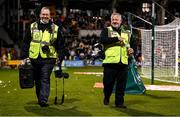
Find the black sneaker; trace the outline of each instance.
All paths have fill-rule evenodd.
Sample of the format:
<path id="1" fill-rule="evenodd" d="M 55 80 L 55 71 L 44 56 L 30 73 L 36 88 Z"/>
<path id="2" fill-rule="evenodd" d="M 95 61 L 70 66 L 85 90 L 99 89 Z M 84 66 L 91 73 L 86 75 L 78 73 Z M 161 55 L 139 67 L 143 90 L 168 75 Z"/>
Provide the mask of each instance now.
<path id="1" fill-rule="evenodd" d="M 116 105 L 117 108 L 128 108 L 124 105 Z"/>
<path id="2" fill-rule="evenodd" d="M 109 105 L 109 100 L 104 98 L 104 105 Z"/>
<path id="3" fill-rule="evenodd" d="M 41 102 L 38 104 L 42 107 L 48 107 L 50 105 L 45 102 Z"/>

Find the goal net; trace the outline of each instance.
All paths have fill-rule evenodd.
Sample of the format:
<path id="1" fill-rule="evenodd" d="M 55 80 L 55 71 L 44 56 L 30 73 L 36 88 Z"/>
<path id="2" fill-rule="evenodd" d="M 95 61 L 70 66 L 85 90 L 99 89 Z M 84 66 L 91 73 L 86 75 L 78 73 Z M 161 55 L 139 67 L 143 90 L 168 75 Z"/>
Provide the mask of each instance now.
<path id="1" fill-rule="evenodd" d="M 154 78 L 157 79 L 164 81 L 175 82 L 179 82 L 179 69 L 178 62 L 180 46 L 180 19 L 178 18 L 177 17 L 174 21 L 166 25 L 159 26 L 155 26 L 155 31 L 154 50 Z M 152 37 L 152 30 L 141 29 L 140 31 L 141 33 L 141 39 L 142 59 L 142 68 L 141 66 L 142 75 L 148 78 L 151 78 L 151 74 L 152 54 L 152 45 L 151 41 Z"/>

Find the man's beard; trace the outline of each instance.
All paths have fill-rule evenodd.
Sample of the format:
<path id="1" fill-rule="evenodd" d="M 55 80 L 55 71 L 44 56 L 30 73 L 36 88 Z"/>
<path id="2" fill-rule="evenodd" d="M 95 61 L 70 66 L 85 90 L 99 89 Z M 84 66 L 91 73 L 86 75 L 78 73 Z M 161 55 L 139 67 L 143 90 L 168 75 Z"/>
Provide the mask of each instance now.
<path id="1" fill-rule="evenodd" d="M 111 24 L 112 26 L 113 27 L 117 29 L 120 27 L 120 24 Z"/>
<path id="2" fill-rule="evenodd" d="M 45 20 L 41 19 L 40 21 L 42 24 L 46 24 L 49 23 L 49 20 Z"/>

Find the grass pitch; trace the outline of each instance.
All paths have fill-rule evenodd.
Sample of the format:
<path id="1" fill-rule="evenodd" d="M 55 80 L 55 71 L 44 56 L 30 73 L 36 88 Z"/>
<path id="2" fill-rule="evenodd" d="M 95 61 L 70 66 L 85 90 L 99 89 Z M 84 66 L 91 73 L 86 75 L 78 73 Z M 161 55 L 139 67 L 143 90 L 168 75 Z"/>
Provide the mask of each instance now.
<path id="1" fill-rule="evenodd" d="M 65 101 L 63 105 L 60 105 L 62 93 L 62 79 L 58 79 L 58 104 L 54 106 L 55 88 L 56 90 L 54 72 L 51 77 L 51 90 L 50 94 L 49 101 L 50 106 L 46 108 L 42 108 L 37 104 L 37 100 L 35 94 L 35 88 L 29 89 L 20 89 L 19 84 L 18 74 L 18 70 L 13 70 L 1 69 L 0 72 L 0 116 L 180 116 L 180 110 L 179 112 L 180 104 L 180 92 L 154 91 L 146 91 L 145 94 L 139 95 L 125 94 L 125 103 L 128 108 L 126 109 L 118 109 L 114 107 L 114 94 L 111 96 L 110 105 L 106 106 L 103 105 L 103 90 L 101 89 L 93 88 L 95 82 L 102 82 L 102 75 L 84 75 L 74 74 L 74 72 L 102 72 L 102 67 L 83 67 L 81 68 L 68 68 L 63 71 L 70 73 L 70 78 L 65 80 Z M 148 79 L 143 79 L 145 84 L 150 84 L 151 81 Z M 169 83 L 155 82 L 155 84 L 167 84 Z"/>

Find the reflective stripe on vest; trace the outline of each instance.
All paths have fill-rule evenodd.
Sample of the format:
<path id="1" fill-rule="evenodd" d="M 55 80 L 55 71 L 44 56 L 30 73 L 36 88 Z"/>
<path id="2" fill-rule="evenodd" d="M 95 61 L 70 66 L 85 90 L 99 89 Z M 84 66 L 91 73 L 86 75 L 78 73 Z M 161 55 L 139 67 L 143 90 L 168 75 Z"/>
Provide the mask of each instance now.
<path id="1" fill-rule="evenodd" d="M 54 33 L 49 33 L 46 29 L 43 33 L 42 30 L 38 30 L 38 24 L 35 22 L 31 24 L 31 33 L 32 39 L 30 44 L 29 53 L 29 57 L 35 59 L 40 55 L 43 58 L 56 58 L 56 52 L 54 46 L 52 46 L 52 42 L 54 42 L 57 38 L 58 26 L 54 24 L 51 25 L 54 25 L 52 31 Z M 49 47 L 50 51 L 49 53 L 43 53 L 42 48 L 44 46 L 47 45 Z"/>
<path id="2" fill-rule="evenodd" d="M 120 61 L 124 64 L 128 64 L 128 59 L 127 46 L 129 46 L 128 37 L 128 33 L 121 31 L 121 37 L 118 32 L 114 31 L 113 30 L 111 26 L 106 28 L 108 28 L 108 37 L 120 37 L 124 38 L 123 43 L 124 41 L 125 46 L 120 46 L 120 44 L 121 43 L 117 42 L 113 44 L 111 44 L 105 45 L 105 60 L 104 58 L 103 63 L 119 63 Z"/>

